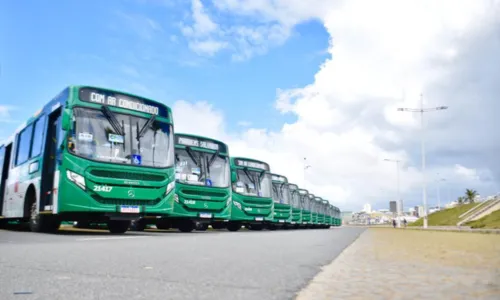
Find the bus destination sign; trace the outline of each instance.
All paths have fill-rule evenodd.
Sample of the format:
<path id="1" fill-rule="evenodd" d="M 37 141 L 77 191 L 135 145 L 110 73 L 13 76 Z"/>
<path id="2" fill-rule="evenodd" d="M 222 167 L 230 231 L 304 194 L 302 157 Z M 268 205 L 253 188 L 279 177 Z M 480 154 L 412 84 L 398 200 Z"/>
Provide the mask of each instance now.
<path id="1" fill-rule="evenodd" d="M 79 92 L 79 97 L 81 101 L 116 107 L 122 108 L 164 117 L 168 117 L 167 109 L 149 100 L 137 97 L 134 97 L 109 91 L 91 88 L 82 88 Z"/>
<path id="2" fill-rule="evenodd" d="M 217 151 L 218 150 L 224 152 L 225 152 L 224 149 L 220 149 L 220 145 L 211 141 L 197 139 L 190 137 L 181 136 L 175 135 L 176 140 L 176 144 L 195 147 L 203 148 Z"/>
<path id="3" fill-rule="evenodd" d="M 272 175 L 272 181 L 285 182 L 287 181 L 285 177 L 284 176 L 276 175 Z"/>
<path id="4" fill-rule="evenodd" d="M 269 172 L 269 168 L 268 164 L 260 162 L 251 161 L 239 159 L 235 159 L 235 164 L 240 167 L 247 167 L 265 170 Z"/>

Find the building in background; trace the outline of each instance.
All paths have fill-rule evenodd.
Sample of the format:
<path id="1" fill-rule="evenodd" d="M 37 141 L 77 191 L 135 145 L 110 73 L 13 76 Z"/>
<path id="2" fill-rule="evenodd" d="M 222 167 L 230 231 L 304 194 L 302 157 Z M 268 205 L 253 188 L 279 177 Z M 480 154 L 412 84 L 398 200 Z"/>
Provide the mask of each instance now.
<path id="1" fill-rule="evenodd" d="M 396 214 L 397 212 L 397 205 L 396 201 L 390 201 L 389 204 L 389 209 L 391 213 Z"/>
<path id="2" fill-rule="evenodd" d="M 423 206 L 418 206 L 417 208 L 416 206 L 418 213 L 418 217 L 423 217 L 424 215 L 424 210 Z"/>
<path id="3" fill-rule="evenodd" d="M 353 222 L 353 212 L 351 211 L 342 211 L 341 214 L 342 224 L 349 224 Z"/>

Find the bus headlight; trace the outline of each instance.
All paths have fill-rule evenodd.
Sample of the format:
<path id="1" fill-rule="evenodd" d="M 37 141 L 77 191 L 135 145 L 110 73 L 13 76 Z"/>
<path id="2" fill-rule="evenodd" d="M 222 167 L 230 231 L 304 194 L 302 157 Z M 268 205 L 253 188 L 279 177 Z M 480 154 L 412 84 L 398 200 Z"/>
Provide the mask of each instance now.
<path id="1" fill-rule="evenodd" d="M 69 170 L 68 169 L 66 173 L 68 179 L 84 190 L 86 189 L 85 180 L 83 176 Z"/>
<path id="2" fill-rule="evenodd" d="M 238 209 L 242 210 L 241 204 L 239 202 L 233 201 L 233 203 Z"/>
<path id="3" fill-rule="evenodd" d="M 174 201 L 178 203 L 179 203 L 179 198 L 177 194 L 174 194 Z"/>
<path id="4" fill-rule="evenodd" d="M 171 181 L 173 182 L 170 182 L 167 186 L 165 193 L 165 195 L 169 194 L 175 187 L 175 181 Z"/>

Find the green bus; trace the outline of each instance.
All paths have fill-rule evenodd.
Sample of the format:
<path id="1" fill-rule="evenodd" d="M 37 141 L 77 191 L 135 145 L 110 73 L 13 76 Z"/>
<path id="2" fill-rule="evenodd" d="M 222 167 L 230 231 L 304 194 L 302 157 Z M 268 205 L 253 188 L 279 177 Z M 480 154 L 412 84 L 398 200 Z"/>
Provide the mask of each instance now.
<path id="1" fill-rule="evenodd" d="M 111 233 L 123 233 L 127 231 L 131 220 L 141 216 L 162 216 L 170 212 L 173 206 L 174 172 L 173 120 L 170 108 L 153 100 L 113 90 L 87 86 L 70 86 L 49 102 L 15 132 L 13 136 L 0 147 L 0 164 L 2 168 L 0 180 L 0 209 L 2 218 L 9 220 L 29 221 L 29 228 L 35 232 L 53 232 L 59 228 L 61 221 L 73 221 L 106 223 Z"/>
<path id="2" fill-rule="evenodd" d="M 322 228 L 326 228 L 325 229 L 330 227 L 331 219 L 330 215 L 329 214 L 329 202 L 326 200 L 324 199 L 322 200 L 321 213 L 323 217 L 323 224 Z"/>
<path id="3" fill-rule="evenodd" d="M 317 203 L 315 200 L 316 196 L 313 194 L 309 194 L 308 196 L 309 198 L 311 210 L 311 217 L 310 224 L 309 228 L 315 228 L 317 223 L 318 211 L 317 213 L 318 207 Z"/>
<path id="4" fill-rule="evenodd" d="M 328 223 L 327 221 L 328 227 L 335 226 L 335 222 L 334 215 L 335 211 L 334 210 L 334 206 L 332 204 L 328 204 L 327 209 L 327 217 Z"/>
<path id="5" fill-rule="evenodd" d="M 312 214 L 311 210 L 312 206 L 312 203 L 307 190 L 298 188 L 299 193 L 301 201 L 301 228 L 308 228 L 310 225 L 312 221 Z"/>
<path id="6" fill-rule="evenodd" d="M 295 229 L 299 228 L 300 224 L 302 224 L 302 204 L 301 195 L 298 186 L 294 184 L 289 183 L 288 185 L 290 190 L 291 198 L 292 214 L 291 223 L 291 227 L 295 228 Z"/>
<path id="7" fill-rule="evenodd" d="M 334 226 L 340 226 L 342 225 L 340 209 L 334 206 L 334 218 L 333 216 L 334 222 Z"/>
<path id="8" fill-rule="evenodd" d="M 323 213 L 323 198 L 319 197 L 314 197 L 314 199 L 316 206 L 316 214 L 317 212 L 316 219 L 316 228 L 322 228 L 325 221 L 325 216 Z"/>
<path id="9" fill-rule="evenodd" d="M 231 157 L 230 162 L 232 189 L 232 204 L 230 218 L 226 224 L 228 231 L 237 231 L 244 225 L 251 230 L 262 230 L 265 224 L 273 221 L 273 210 L 274 208 L 272 196 L 272 182 L 269 165 L 265 162 L 253 159 L 240 157 Z"/>
<path id="10" fill-rule="evenodd" d="M 284 176 L 276 174 L 271 174 L 272 184 L 272 196 L 274 203 L 274 209 L 273 220 L 268 224 L 268 228 L 272 230 L 278 227 L 284 227 L 291 224 L 291 197 L 290 190 L 288 184 L 288 179 Z"/>
<path id="11" fill-rule="evenodd" d="M 228 146 L 217 140 L 200 136 L 175 133 L 175 158 L 176 194 L 174 198 L 174 208 L 170 216 L 157 222 L 157 228 L 162 229 L 174 227 L 184 232 L 192 232 L 196 221 L 198 230 L 206 230 L 211 222 L 213 228 L 222 228 L 230 216 L 231 197 L 230 178 L 230 168 Z"/>

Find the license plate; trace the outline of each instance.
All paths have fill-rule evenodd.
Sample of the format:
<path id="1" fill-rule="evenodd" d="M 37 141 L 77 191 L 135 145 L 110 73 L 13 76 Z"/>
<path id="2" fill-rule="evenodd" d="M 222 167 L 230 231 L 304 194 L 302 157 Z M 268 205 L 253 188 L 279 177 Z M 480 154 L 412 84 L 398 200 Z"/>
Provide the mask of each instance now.
<path id="1" fill-rule="evenodd" d="M 296 222 L 292 221 L 291 224 L 296 224 Z"/>
<path id="2" fill-rule="evenodd" d="M 284 220 L 279 220 L 279 223 L 284 223 L 286 221 Z"/>
<path id="3" fill-rule="evenodd" d="M 302 224 L 309 224 L 307 222 L 303 222 Z"/>
<path id="4" fill-rule="evenodd" d="M 210 213 L 200 213 L 200 218 L 212 218 L 212 214 Z"/>
<path id="5" fill-rule="evenodd" d="M 140 207 L 138 206 L 133 206 L 124 205 L 120 206 L 120 212 L 125 213 L 140 213 Z"/>
<path id="6" fill-rule="evenodd" d="M 257 217 L 256 216 L 255 221 L 263 221 L 263 217 Z"/>

